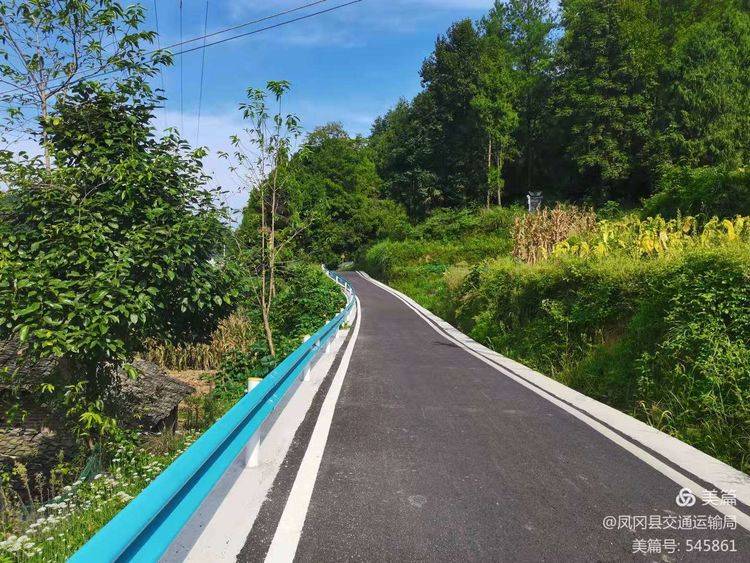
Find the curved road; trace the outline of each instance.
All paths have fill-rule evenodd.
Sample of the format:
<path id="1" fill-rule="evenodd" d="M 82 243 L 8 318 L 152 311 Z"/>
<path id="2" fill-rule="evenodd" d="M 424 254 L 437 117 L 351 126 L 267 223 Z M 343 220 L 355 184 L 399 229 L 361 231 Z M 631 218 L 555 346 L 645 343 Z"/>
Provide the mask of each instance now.
<path id="1" fill-rule="evenodd" d="M 733 508 L 732 492 L 712 503 L 699 497 L 693 506 L 679 506 L 676 499 L 682 486 L 569 411 L 477 357 L 396 296 L 356 273 L 348 275 L 362 304 L 356 341 L 343 345 L 335 364 L 343 379 L 320 455 L 310 463 L 316 431 L 326 410 L 325 399 L 338 385 L 330 373 L 296 439 L 238 559 L 244 562 L 286 558 L 269 554 L 293 554 L 298 561 L 393 561 L 432 560 L 513 561 L 726 560 L 750 560 L 750 537 L 741 520 L 750 511 L 740 502 Z M 301 465 L 315 466 L 309 498 L 295 499 Z M 282 518 L 295 517 L 305 525 L 296 533 L 278 525 Z M 345 350 L 352 343 L 348 368 Z M 733 515 L 739 509 L 740 525 Z"/>

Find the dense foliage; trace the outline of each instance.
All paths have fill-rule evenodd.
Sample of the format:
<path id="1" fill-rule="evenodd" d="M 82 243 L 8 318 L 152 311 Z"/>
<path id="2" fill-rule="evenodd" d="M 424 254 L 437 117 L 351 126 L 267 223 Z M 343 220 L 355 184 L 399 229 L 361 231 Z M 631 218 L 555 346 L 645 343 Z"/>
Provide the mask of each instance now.
<path id="1" fill-rule="evenodd" d="M 222 210 L 216 207 L 213 193 L 205 188 L 199 152 L 192 152 L 176 134 L 156 139 L 149 124 L 153 116 L 154 102 L 150 95 L 125 83 L 113 91 L 90 84 L 80 84 L 43 123 L 55 165 L 49 172 L 37 158 L 4 160 L 3 175 L 10 188 L 0 201 L 0 340 L 15 335 L 28 346 L 28 357 L 61 357 L 65 369 L 55 381 L 23 382 L 63 402 L 72 419 L 87 428 L 103 429 L 108 425 L 101 400 L 111 382 L 112 371 L 132 358 L 147 337 L 194 338 L 209 334 L 221 317 L 227 314 L 235 289 L 230 270 L 219 260 L 227 233 Z"/>
<path id="2" fill-rule="evenodd" d="M 390 200 L 380 199 L 381 182 L 372 159 L 372 153 L 366 141 L 360 137 L 350 138 L 339 124 L 333 123 L 313 130 L 306 138 L 300 150 L 283 166 L 278 221 L 279 237 L 288 239 L 283 258 L 304 258 L 335 267 L 341 262 L 352 258 L 357 251 L 374 240 L 387 237 L 401 238 L 411 229 L 402 206 Z M 243 216 L 240 235 L 249 238 L 257 235 L 260 219 L 257 209 L 258 193 L 253 193 Z"/>
<path id="3" fill-rule="evenodd" d="M 240 397 L 246 389 L 248 377 L 264 377 L 284 358 L 298 347 L 306 336 L 313 334 L 345 306 L 346 300 L 338 285 L 329 278 L 318 265 L 299 263 L 288 268 L 279 284 L 276 302 L 270 319 L 276 345 L 276 356 L 271 355 L 258 329 L 254 342 L 227 352 L 218 373 L 208 378 L 213 387 L 212 394 L 220 401 L 230 405 Z M 250 326 L 261 327 L 261 318 L 251 298 L 251 294 L 245 293 L 243 308 L 250 319 Z"/>
<path id="4" fill-rule="evenodd" d="M 420 69 L 424 89 L 411 101 L 403 100 L 373 125 L 371 144 L 387 196 L 406 206 L 411 217 L 420 217 L 435 207 L 485 203 L 496 190 L 516 197 L 530 190 L 543 190 L 548 197 L 603 202 L 613 198 L 631 205 L 673 183 L 674 167 L 692 168 L 705 166 L 720 167 L 730 176 L 750 159 L 750 12 L 741 0 L 693 0 L 678 3 L 661 0 L 562 0 L 558 20 L 547 0 L 511 0 L 497 3 L 491 13 L 475 24 L 466 19 L 453 25 L 435 44 L 435 50 Z"/>

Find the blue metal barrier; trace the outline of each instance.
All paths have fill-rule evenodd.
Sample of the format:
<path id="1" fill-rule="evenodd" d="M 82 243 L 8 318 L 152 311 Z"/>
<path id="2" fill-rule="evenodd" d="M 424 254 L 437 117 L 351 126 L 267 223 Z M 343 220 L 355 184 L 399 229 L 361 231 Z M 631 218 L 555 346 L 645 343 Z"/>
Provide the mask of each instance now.
<path id="1" fill-rule="evenodd" d="M 350 284 L 333 272 L 325 272 L 345 289 L 348 303 L 339 313 L 286 358 L 222 417 L 207 430 L 181 455 L 106 525 L 69 560 L 74 563 L 129 561 L 158 561 L 177 535 L 263 422 L 283 398 L 296 379 L 325 344 L 335 336 L 354 306 L 354 293 Z"/>

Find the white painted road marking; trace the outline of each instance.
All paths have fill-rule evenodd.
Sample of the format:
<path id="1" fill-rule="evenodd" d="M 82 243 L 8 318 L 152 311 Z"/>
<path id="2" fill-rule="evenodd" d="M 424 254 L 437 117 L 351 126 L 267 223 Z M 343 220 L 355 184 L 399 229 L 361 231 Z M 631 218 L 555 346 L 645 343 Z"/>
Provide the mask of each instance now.
<path id="1" fill-rule="evenodd" d="M 266 562 L 285 563 L 293 561 L 301 535 L 319 469 L 327 441 L 335 409 L 358 335 L 362 316 L 361 303 L 357 297 L 357 319 L 351 337 L 324 401 L 286 504 L 265 559 Z"/>

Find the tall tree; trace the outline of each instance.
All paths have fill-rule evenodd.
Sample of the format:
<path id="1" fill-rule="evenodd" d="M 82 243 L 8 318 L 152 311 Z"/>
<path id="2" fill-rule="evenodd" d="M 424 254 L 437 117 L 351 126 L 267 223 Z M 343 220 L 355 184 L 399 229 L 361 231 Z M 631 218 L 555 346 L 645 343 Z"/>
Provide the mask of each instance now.
<path id="1" fill-rule="evenodd" d="M 543 115 L 549 88 L 550 69 L 553 61 L 553 48 L 551 33 L 555 26 L 549 0 L 510 0 L 503 2 L 496 0 L 495 5 L 489 16 L 503 19 L 509 38 L 509 46 L 515 72 L 514 80 L 517 88 L 515 106 L 519 116 L 519 124 L 515 135 L 520 151 L 518 165 L 519 172 L 518 176 L 527 191 L 536 187 L 535 170 L 544 165 L 539 162 L 542 140 L 545 134 Z"/>
<path id="2" fill-rule="evenodd" d="M 660 31 L 649 10 L 650 0 L 568 0 L 562 3 L 564 34 L 560 42 L 557 65 L 561 74 L 557 82 L 554 103 L 568 135 L 567 152 L 577 167 L 584 185 L 588 187 L 586 195 L 599 199 L 617 197 L 636 200 L 648 191 L 643 169 L 646 158 L 644 150 L 653 131 L 654 100 L 659 64 L 663 54 L 659 40 Z"/>
<path id="3" fill-rule="evenodd" d="M 445 204 L 452 206 L 483 201 L 485 193 L 486 175 L 484 166 L 485 138 L 477 111 L 471 102 L 478 83 L 479 60 L 482 52 L 481 35 L 470 19 L 454 23 L 444 36 L 438 37 L 433 54 L 424 62 L 421 71 L 422 82 L 434 105 L 435 117 L 439 126 L 437 144 L 433 147 L 434 159 L 432 170 L 437 175 Z"/>
<path id="4" fill-rule="evenodd" d="M 285 81 L 269 81 L 264 89 L 248 88 L 247 100 L 238 105 L 242 116 L 248 123 L 241 133 L 231 137 L 233 153 L 219 153 L 223 157 L 232 161 L 230 168 L 239 175 L 248 193 L 250 209 L 246 211 L 245 218 L 254 228 L 241 230 L 248 238 L 237 240 L 237 255 L 255 275 L 258 283 L 252 287 L 261 315 L 265 338 L 271 357 L 277 354 L 270 320 L 276 297 L 276 288 L 280 251 L 295 234 L 290 234 L 284 239 L 279 225 L 280 211 L 289 174 L 288 167 L 293 143 L 301 134 L 298 116 L 291 114 L 285 114 L 282 109 L 284 96 L 291 86 Z"/>
<path id="5" fill-rule="evenodd" d="M 435 151 L 440 139 L 440 133 L 442 129 L 435 116 L 435 106 L 431 95 L 427 92 L 422 92 L 411 102 L 401 100 L 384 116 L 376 120 L 373 126 L 370 142 L 378 173 L 383 180 L 383 195 L 405 206 L 411 217 L 421 217 L 431 209 L 445 203 L 434 168 L 436 160 Z"/>
<path id="6" fill-rule="evenodd" d="M 692 11 L 688 14 L 680 14 L 682 24 L 664 66 L 662 97 L 663 106 L 659 112 L 663 134 L 660 138 L 660 146 L 668 151 L 667 158 L 673 163 L 692 167 L 718 164 L 738 167 L 750 161 L 750 43 L 750 11 L 738 9 L 725 1 L 722 10 Z"/>
<path id="7" fill-rule="evenodd" d="M 520 118 L 514 106 L 517 96 L 517 85 L 513 71 L 512 46 L 506 18 L 506 11 L 502 5 L 497 5 L 480 24 L 483 34 L 482 49 L 478 63 L 478 78 L 472 105 L 477 112 L 487 139 L 487 207 L 490 206 L 491 191 L 495 191 L 497 198 L 497 204 L 501 205 L 504 183 L 503 170 L 504 162 L 515 152 L 515 145 L 512 133 L 516 130 Z"/>

